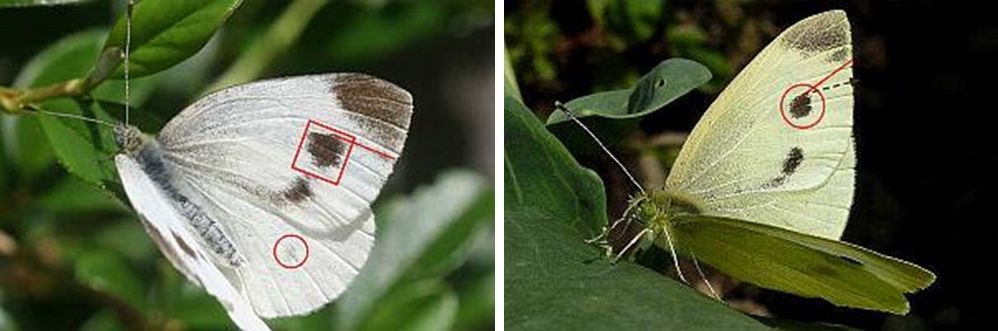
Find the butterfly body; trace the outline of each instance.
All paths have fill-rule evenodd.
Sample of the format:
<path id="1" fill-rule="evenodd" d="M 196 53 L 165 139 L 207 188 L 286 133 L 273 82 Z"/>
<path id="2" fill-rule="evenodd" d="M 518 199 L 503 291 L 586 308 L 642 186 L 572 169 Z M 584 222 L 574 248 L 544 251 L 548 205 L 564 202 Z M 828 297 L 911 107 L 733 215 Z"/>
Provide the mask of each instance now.
<path id="1" fill-rule="evenodd" d="M 174 180 L 175 169 L 170 169 L 171 165 L 164 160 L 164 151 L 155 137 L 143 133 L 134 126 L 121 124 L 115 127 L 115 139 L 118 144 L 122 154 L 133 159 L 157 186 L 171 201 L 176 207 L 182 219 L 186 220 L 199 236 L 203 244 L 215 257 L 232 267 L 238 267 L 246 261 L 245 257 L 240 254 L 224 227 L 207 214 L 201 206 L 200 199 L 192 200 L 191 197 L 197 196 L 192 192 L 181 192 Z M 195 243 L 185 243 L 189 246 Z"/>
<path id="2" fill-rule="evenodd" d="M 649 230 L 648 235 L 653 241 L 664 240 L 664 235 L 670 231 L 679 217 L 701 215 L 702 209 L 695 203 L 695 198 L 676 191 L 672 191 L 665 189 L 655 189 L 638 195 L 630 203 L 634 206 L 628 209 L 633 211 L 633 215 L 625 215 L 625 219 L 633 218 L 642 222 L 645 228 Z M 663 241 L 662 247 L 669 247 Z"/>

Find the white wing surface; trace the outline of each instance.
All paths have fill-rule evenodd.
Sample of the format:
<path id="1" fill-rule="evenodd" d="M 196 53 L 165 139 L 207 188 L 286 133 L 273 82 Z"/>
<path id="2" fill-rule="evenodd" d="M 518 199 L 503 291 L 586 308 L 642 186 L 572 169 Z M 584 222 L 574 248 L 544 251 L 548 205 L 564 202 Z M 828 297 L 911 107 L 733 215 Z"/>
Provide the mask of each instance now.
<path id="1" fill-rule="evenodd" d="M 245 262 L 235 264 L 215 255 L 216 261 L 238 290 L 249 299 L 258 314 L 269 317 L 305 314 L 329 302 L 344 291 L 365 263 L 374 241 L 375 223 L 370 207 L 391 172 L 406 139 L 412 108 L 412 98 L 405 90 L 385 81 L 361 74 L 328 74 L 268 80 L 228 88 L 206 96 L 187 108 L 165 126 L 157 139 L 162 150 L 163 167 L 171 174 L 171 184 L 220 226 Z M 218 242 L 203 239 L 201 243 L 216 251 Z"/>

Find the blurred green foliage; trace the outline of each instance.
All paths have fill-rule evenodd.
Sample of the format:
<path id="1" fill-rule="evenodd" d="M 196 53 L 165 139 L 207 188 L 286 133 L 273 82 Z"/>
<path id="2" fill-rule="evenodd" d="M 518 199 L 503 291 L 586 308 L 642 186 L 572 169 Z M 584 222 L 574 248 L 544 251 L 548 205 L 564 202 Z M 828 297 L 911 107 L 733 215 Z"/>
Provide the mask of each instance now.
<path id="1" fill-rule="evenodd" d="M 506 7 L 505 40 L 510 58 L 529 106 L 543 114 L 550 112 L 554 101 L 575 98 L 595 92 L 627 88 L 662 60 L 669 58 L 687 58 L 705 65 L 714 76 L 709 83 L 699 88 L 707 94 L 718 92 L 735 73 L 734 69 L 746 63 L 777 30 L 765 16 L 747 15 L 746 11 L 755 1 L 726 0 L 699 2 L 687 2 L 660 0 L 587 0 L 583 5 L 547 0 L 514 2 Z"/>
<path id="2" fill-rule="evenodd" d="M 161 329 L 231 330 L 233 326 L 217 301 L 179 275 L 152 244 L 121 193 L 111 158 L 116 149 L 106 128 L 76 120 L 31 114 L 10 108 L 0 121 L 0 330 L 67 329 L 98 330 Z M 131 122 L 147 132 L 155 132 L 182 107 L 208 89 L 274 75 L 336 71 L 378 71 L 383 62 L 426 41 L 463 37 L 492 25 L 492 1 L 348 1 L 296 0 L 292 1 L 234 0 L 191 1 L 143 0 L 134 8 L 130 73 L 137 79 L 131 80 Z M 270 326 L 281 330 L 343 329 L 370 330 L 471 330 L 491 328 L 493 321 L 493 195 L 487 178 L 468 170 L 451 170 L 406 163 L 406 156 L 376 207 L 378 238 L 368 264 L 350 289 L 338 300 L 314 314 L 271 321 Z M 21 106 L 112 121 L 123 119 L 124 97 L 118 50 L 123 40 L 122 0 L 53 7 L 47 5 L 0 10 L 0 19 L 6 31 L 44 17 L 58 17 L 50 27 L 33 30 L 30 37 L 14 40 L 28 46 L 0 55 L 0 93 L 5 100 L 30 100 Z M 31 94 L 51 86 L 63 88 L 59 93 L 36 98 Z M 43 1 L 0 2 L 0 7 L 29 5 Z M 435 77 L 425 77 L 425 83 L 437 83 Z M 432 175 L 413 178 L 408 173 Z"/>

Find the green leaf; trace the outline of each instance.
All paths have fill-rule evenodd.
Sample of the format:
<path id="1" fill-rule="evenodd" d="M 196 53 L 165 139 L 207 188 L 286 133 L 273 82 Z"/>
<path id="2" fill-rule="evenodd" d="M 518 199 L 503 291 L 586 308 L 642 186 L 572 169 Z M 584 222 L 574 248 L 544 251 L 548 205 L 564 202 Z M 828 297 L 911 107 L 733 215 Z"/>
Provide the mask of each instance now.
<path id="1" fill-rule="evenodd" d="M 56 159 L 53 151 L 45 142 L 46 138 L 37 118 L 29 116 L 3 116 L 0 120 L 3 130 L 5 155 L 17 176 L 13 181 L 12 185 L 30 186 L 34 183 L 34 179 L 52 167 Z"/>
<path id="2" fill-rule="evenodd" d="M 341 2 L 336 9 L 352 14 L 339 17 L 331 28 L 340 33 L 331 33 L 324 49 L 334 63 L 345 64 L 362 63 L 368 61 L 373 57 L 380 57 L 396 52 L 401 48 L 429 38 L 448 28 L 447 19 L 447 6 L 442 6 L 440 2 L 415 1 L 395 3 L 391 10 L 351 10 L 351 6 Z"/>
<path id="3" fill-rule="evenodd" d="M 574 112 L 577 117 L 597 116 L 606 118 L 619 119 L 637 118 L 644 116 L 661 108 L 678 98 L 710 80 L 712 74 L 706 67 L 694 61 L 678 58 L 663 61 L 640 79 L 632 89 L 626 89 L 596 93 L 572 100 L 565 104 L 568 109 Z M 548 126 L 570 120 L 560 110 L 551 114 L 547 121 Z"/>
<path id="4" fill-rule="evenodd" d="M 602 184 L 598 176 L 593 172 L 580 166 L 571 156 L 566 148 L 543 127 L 533 125 L 539 121 L 523 104 L 507 95 L 504 104 L 505 141 L 504 145 L 505 199 L 504 206 L 531 207 L 549 214 L 565 216 L 564 222 L 580 233 L 594 237 L 606 223 L 605 197 Z"/>
<path id="5" fill-rule="evenodd" d="M 81 331 L 112 331 L 127 330 L 121 323 L 120 320 L 113 310 L 109 309 L 101 309 L 85 321 L 80 328 Z"/>
<path id="6" fill-rule="evenodd" d="M 182 320 L 185 326 L 192 330 L 223 330 L 233 328 L 233 323 L 227 315 L 224 308 L 218 300 L 207 294 L 204 290 L 189 282 L 183 276 L 177 275 L 182 283 L 179 285 L 180 293 L 172 293 L 177 296 L 168 305 L 166 315 L 172 318 L 176 318 Z"/>
<path id="7" fill-rule="evenodd" d="M 163 257 L 150 239 L 148 235 L 138 219 L 128 217 L 116 220 L 102 228 L 90 237 L 94 245 L 114 252 L 122 256 L 127 259 L 129 263 L 143 263 L 147 264 L 151 261 L 158 261 Z M 122 203 L 116 201 L 117 204 L 122 205 Z"/>
<path id="8" fill-rule="evenodd" d="M 76 261 L 75 270 L 75 275 L 78 281 L 94 290 L 112 295 L 126 302 L 133 307 L 140 308 L 145 307 L 144 285 L 136 275 L 132 273 L 123 259 L 119 256 L 108 251 L 96 250 L 82 251 L 80 258 Z"/>
<path id="9" fill-rule="evenodd" d="M 44 116 L 38 118 L 54 151 L 60 162 L 70 173 L 77 176 L 87 182 L 115 195 L 120 201 L 126 201 L 114 168 L 113 157 L 117 150 L 112 130 L 108 127 L 74 119 L 60 118 Z M 110 121 L 114 120 L 101 108 L 101 103 L 64 99 L 58 99 L 43 103 L 40 108 L 51 111 Z"/>
<path id="10" fill-rule="evenodd" d="M 463 213 L 448 226 L 424 249 L 422 255 L 416 263 L 416 268 L 405 276 L 410 279 L 447 274 L 464 263 L 471 249 L 476 233 L 486 225 L 494 221 L 494 194 L 489 191 L 479 193 L 474 202 L 465 206 Z M 405 215 L 404 213 L 396 213 L 391 216 L 398 216 Z"/>
<path id="11" fill-rule="evenodd" d="M 134 78 L 152 74 L 170 67 L 184 60 L 198 52 L 240 4 L 242 0 L 143 0 L 134 6 L 132 14 L 132 23 L 130 65 L 130 76 Z M 114 77 L 123 77 L 123 70 L 119 67 L 126 37 L 126 16 L 123 14 L 114 25 L 101 51 L 101 60 L 96 66 L 89 80 L 97 82 L 102 81 L 114 71 Z"/>
<path id="12" fill-rule="evenodd" d="M 102 30 L 90 30 L 69 35 L 52 44 L 32 58 L 17 75 L 14 86 L 21 89 L 47 85 L 80 77 L 86 74 L 91 64 L 99 51 L 101 39 L 106 33 Z M 56 159 L 51 147 L 44 143 L 45 136 L 39 122 L 40 115 L 25 115 L 23 116 L 3 116 L 3 129 L 6 136 L 4 140 L 6 151 L 23 179 L 28 181 L 49 168 Z"/>
<path id="13" fill-rule="evenodd" d="M 93 0 L 0 0 L 0 8 L 7 7 L 19 7 L 42 6 L 72 5 L 84 3 L 92 1 Z"/>
<path id="14" fill-rule="evenodd" d="M 504 95 L 509 95 L 514 97 L 518 100 L 522 101 L 522 97 L 518 86 L 513 68 L 511 63 L 509 53 L 504 46 Z"/>
<path id="15" fill-rule="evenodd" d="M 333 321 L 332 314 L 330 309 L 322 309 L 322 310 L 303 316 L 286 317 L 269 320 L 267 321 L 273 330 L 294 331 L 300 331 L 321 330 L 330 329 L 330 326 Z"/>
<path id="16" fill-rule="evenodd" d="M 0 330 L 13 331 L 20 330 L 17 324 L 15 319 L 4 309 L 0 307 Z"/>
<path id="17" fill-rule="evenodd" d="M 593 173 L 579 166 L 564 148 L 521 103 L 507 96 L 505 100 L 505 230 L 504 245 L 506 261 L 505 270 L 505 327 L 509 330 L 593 329 L 730 330 L 767 330 L 766 326 L 669 278 L 629 262 L 610 263 L 601 250 L 583 241 L 606 222 L 603 187 Z"/>
<path id="18" fill-rule="evenodd" d="M 75 177 L 69 177 L 67 176 L 42 196 L 37 202 L 41 208 L 49 212 L 70 213 L 80 213 L 100 211 L 125 211 L 129 209 L 120 201 L 114 199 L 105 193 Z"/>
<path id="19" fill-rule="evenodd" d="M 665 4 L 664 0 L 588 0 L 588 9 L 596 24 L 603 25 L 611 32 L 633 43 L 644 41 L 654 36 L 664 11 Z"/>
<path id="20" fill-rule="evenodd" d="M 455 329 L 468 330 L 483 329 L 493 326 L 495 308 L 495 276 L 493 272 L 488 273 L 474 278 L 462 288 L 458 288 L 459 302 L 460 304 L 457 317 L 455 324 Z"/>
<path id="21" fill-rule="evenodd" d="M 99 52 L 101 40 L 107 32 L 102 29 L 94 29 L 68 35 L 60 39 L 40 52 L 29 61 L 18 74 L 14 86 L 18 88 L 24 88 L 42 86 L 82 77 L 86 75 L 91 65 Z"/>
<path id="22" fill-rule="evenodd" d="M 421 331 L 450 330 L 457 314 L 458 304 L 457 296 L 439 280 L 428 280 L 407 284 L 396 290 L 379 302 L 371 316 L 358 330 L 402 330 Z"/>
<path id="23" fill-rule="evenodd" d="M 484 203 L 492 204 L 492 196 L 488 191 L 485 180 L 474 173 L 465 171 L 446 172 L 431 186 L 418 189 L 411 197 L 391 201 L 378 218 L 378 239 L 369 259 L 363 269 L 337 304 L 338 327 L 342 329 L 354 329 L 361 325 L 381 302 L 380 299 L 392 293 L 392 289 L 415 277 L 434 276 L 428 274 L 428 270 L 443 271 L 441 265 L 448 265 L 450 257 L 440 255 L 441 248 L 465 245 L 461 240 L 455 240 L 455 229 L 459 229 L 486 219 L 491 219 L 491 207 L 482 207 Z M 473 238 L 469 234 L 466 239 Z"/>

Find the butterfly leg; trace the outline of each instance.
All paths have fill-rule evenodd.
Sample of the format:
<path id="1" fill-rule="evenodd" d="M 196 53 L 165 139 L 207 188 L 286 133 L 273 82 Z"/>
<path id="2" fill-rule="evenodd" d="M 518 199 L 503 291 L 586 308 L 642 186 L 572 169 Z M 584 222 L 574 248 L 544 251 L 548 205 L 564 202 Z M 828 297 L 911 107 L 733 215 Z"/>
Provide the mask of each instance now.
<path id="1" fill-rule="evenodd" d="M 678 257 L 675 251 L 675 247 L 673 244 L 671 237 L 668 226 L 663 227 L 663 231 L 668 244 L 670 253 L 671 253 L 678 276 L 683 283 L 690 284 L 685 278 L 679 263 Z"/>
<path id="2" fill-rule="evenodd" d="M 714 296 L 713 297 L 719 301 L 723 301 L 710 282 L 707 278 L 696 257 L 695 253 L 690 252 L 692 257 L 694 266 L 699 274 L 700 278 L 702 279 L 710 293 Z"/>
<path id="3" fill-rule="evenodd" d="M 650 231 L 649 229 L 645 229 L 640 232 L 619 252 L 614 259 L 614 262 L 618 261 L 623 255 L 645 235 L 649 233 Z"/>

